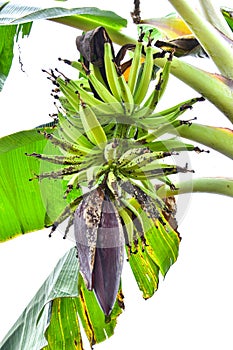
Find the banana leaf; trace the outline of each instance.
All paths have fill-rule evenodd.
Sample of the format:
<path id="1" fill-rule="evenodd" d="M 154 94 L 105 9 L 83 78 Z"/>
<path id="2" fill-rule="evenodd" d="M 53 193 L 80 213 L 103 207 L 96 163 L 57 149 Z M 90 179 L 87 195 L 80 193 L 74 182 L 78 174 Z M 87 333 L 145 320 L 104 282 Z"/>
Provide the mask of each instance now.
<path id="1" fill-rule="evenodd" d="M 54 7 L 47 7 L 29 6 L 21 4 L 14 4 L 10 2 L 0 2 L 0 35 L 1 39 L 0 44 L 0 91 L 1 91 L 8 75 L 12 64 L 14 43 L 15 39 L 18 40 L 20 32 L 24 38 L 24 36 L 28 36 L 30 32 L 33 20 L 57 19 L 55 20 L 62 19 L 69 22 L 75 21 L 78 28 L 83 29 L 86 25 L 89 30 L 90 29 L 100 26 L 104 26 L 116 32 L 127 25 L 127 21 L 113 12 L 101 10 L 93 7 L 75 8 L 70 9 L 59 6 L 58 8 L 56 1 Z"/>
<path id="2" fill-rule="evenodd" d="M 16 350 L 20 349 L 27 350 L 38 350 L 43 348 L 44 350 L 55 349 L 84 349 L 79 325 L 78 314 L 91 345 L 101 342 L 113 334 L 116 323 L 116 318 L 121 314 L 121 309 L 117 301 L 110 317 L 107 321 L 97 302 L 94 293 L 87 290 L 79 274 L 79 270 L 78 261 L 76 255 L 76 249 L 72 248 L 59 261 L 54 270 L 49 276 L 16 322 L 0 344 L 0 350 Z"/>
<path id="3" fill-rule="evenodd" d="M 53 181 L 44 181 L 41 184 L 38 180 L 28 181 L 34 174 L 38 174 L 41 170 L 40 162 L 32 157 L 27 157 L 24 153 L 43 153 L 44 149 L 50 154 L 59 153 L 57 149 L 44 139 L 43 135 L 38 134 L 37 129 L 23 131 L 4 137 L 0 139 L 0 238 L 0 242 L 8 240 L 20 234 L 33 231 L 38 230 L 50 225 L 55 218 L 62 210 L 67 203 L 63 198 L 63 187 L 61 180 Z M 51 210 L 48 216 L 48 205 Z"/>
<path id="4" fill-rule="evenodd" d="M 145 249 L 144 252 L 140 246 L 136 254 L 132 254 L 129 258 L 129 263 L 139 288 L 142 292 L 143 298 L 146 299 L 152 297 L 155 292 L 158 288 L 159 280 L 159 268 L 157 264 L 156 264 Z"/>
<path id="5" fill-rule="evenodd" d="M 225 8 L 221 8 L 222 13 L 224 17 L 232 31 L 233 31 L 233 9 L 229 9 L 224 7 Z"/>
<path id="6" fill-rule="evenodd" d="M 0 91 L 2 90 L 3 86 L 8 75 L 11 67 L 14 54 L 13 52 L 14 46 L 14 41 L 16 37 L 16 42 L 21 32 L 23 37 L 29 35 L 30 31 L 31 28 L 30 23 L 23 23 L 25 24 L 18 25 L 6 26 L 4 25 L 0 26 L 0 39 L 1 37 L 0 44 Z"/>
<path id="7" fill-rule="evenodd" d="M 183 19 L 175 13 L 170 13 L 169 15 L 159 18 L 154 18 L 142 19 L 141 22 L 143 24 L 147 24 L 152 25 L 152 26 L 157 28 L 163 36 L 165 40 L 165 38 L 168 40 L 175 39 L 179 37 L 183 37 L 188 36 L 192 34 L 192 32 Z M 221 11 L 225 19 L 229 25 L 232 31 L 233 31 L 233 15 L 232 17 L 233 9 L 221 8 Z"/>
<path id="8" fill-rule="evenodd" d="M 158 18 L 150 18 L 141 20 L 142 24 L 147 24 L 152 26 L 158 29 L 163 37 L 165 40 L 165 38 L 169 40 L 174 39 L 178 37 L 185 36 L 192 34 L 192 33 L 188 27 L 182 19 L 175 13 L 172 13 L 164 17 Z"/>
<path id="9" fill-rule="evenodd" d="M 50 307 L 50 302 L 55 299 L 72 296 L 73 297 L 78 297 L 78 285 L 77 281 L 79 272 L 77 259 L 75 255 L 75 250 L 73 247 L 65 256 L 60 259 L 54 270 L 46 280 L 24 311 L 0 344 L 1 350 L 14 350 L 18 349 L 31 350 L 37 350 L 46 346 L 46 340 L 44 336 L 44 333 L 47 327 L 51 312 Z"/>
<path id="10" fill-rule="evenodd" d="M 100 10 L 100 9 L 93 7 L 67 8 L 59 6 L 58 7 L 56 2 L 54 6 L 45 7 L 35 6 L 30 6 L 8 2 L 6 3 L 0 2 L 0 25 L 12 25 L 30 22 L 36 20 L 47 19 L 51 19 L 70 16 L 73 15 L 82 16 L 83 19 L 86 19 L 91 22 L 97 26 L 99 25 L 108 26 L 119 30 L 127 25 L 127 21 L 123 18 L 111 11 Z"/>

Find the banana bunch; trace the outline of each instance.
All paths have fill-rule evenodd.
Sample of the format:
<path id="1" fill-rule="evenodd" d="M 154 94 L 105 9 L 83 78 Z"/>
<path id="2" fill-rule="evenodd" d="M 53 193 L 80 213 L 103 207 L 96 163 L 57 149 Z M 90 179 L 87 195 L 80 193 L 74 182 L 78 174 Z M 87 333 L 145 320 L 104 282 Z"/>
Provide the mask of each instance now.
<path id="1" fill-rule="evenodd" d="M 143 32 L 135 47 L 133 57 L 130 63 L 130 73 L 127 81 L 119 59 L 121 55 L 115 56 L 112 43 L 104 28 L 101 28 L 102 40 L 98 48 L 101 59 L 97 62 L 86 57 L 77 61 L 61 60 L 77 70 L 79 78 L 75 80 L 69 79 L 57 70 L 47 72 L 54 86 L 53 95 L 60 102 L 57 115 L 58 122 L 52 133 L 40 130 L 44 137 L 61 151 L 59 155 L 38 154 L 34 153 L 28 155 L 53 164 L 61 164 L 61 169 L 39 174 L 36 178 L 64 179 L 67 183 L 64 195 L 64 210 L 54 221 L 51 234 L 65 218 L 70 218 L 64 237 L 73 223 L 81 274 L 88 289 L 93 290 L 106 316 L 110 314 L 116 299 L 123 263 L 123 250 L 125 243 L 128 247 L 127 253 L 129 262 L 133 251 L 144 250 L 164 274 L 165 268 L 161 264 L 157 254 L 149 247 L 155 238 L 162 243 L 162 253 L 169 255 L 171 244 L 178 247 L 179 237 L 166 219 L 172 213 L 165 203 L 157 194 L 153 181 L 156 180 L 175 188 L 169 176 L 174 174 L 192 172 L 189 168 L 163 162 L 180 152 L 187 151 L 200 150 L 194 146 L 186 144 L 176 138 L 171 138 L 161 141 L 159 137 L 187 122 L 182 121 L 178 118 L 194 104 L 203 98 L 194 98 L 160 112 L 154 111 L 166 88 L 173 54 L 164 52 L 155 54 L 150 37 L 147 43 L 143 43 Z M 166 64 L 157 74 L 156 82 L 152 82 L 153 69 L 157 57 L 168 55 Z M 80 194 L 74 199 L 69 194 L 78 189 Z M 177 256 L 173 254 L 169 261 L 170 266 L 175 260 Z M 95 47 L 84 52 L 97 51 Z M 85 35 L 78 42 L 85 42 Z"/>

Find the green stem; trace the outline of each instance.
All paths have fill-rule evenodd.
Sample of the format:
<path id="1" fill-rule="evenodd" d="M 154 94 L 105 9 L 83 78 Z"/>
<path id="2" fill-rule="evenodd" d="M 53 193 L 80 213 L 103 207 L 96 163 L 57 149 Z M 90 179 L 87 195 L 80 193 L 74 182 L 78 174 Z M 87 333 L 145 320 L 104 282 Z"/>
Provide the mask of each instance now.
<path id="1" fill-rule="evenodd" d="M 193 123 L 191 126 L 184 125 L 178 128 L 177 132 L 179 136 L 192 140 L 207 146 L 223 154 L 232 159 L 233 159 L 233 130 L 225 128 L 215 127 L 204 125 L 197 124 Z"/>
<path id="2" fill-rule="evenodd" d="M 86 31 L 94 29 L 99 26 L 99 23 L 94 20 L 90 18 L 75 15 L 71 15 L 71 16 L 62 17 L 49 19 L 49 20 L 62 24 L 66 25 Z M 123 45 L 127 43 L 131 43 L 135 44 L 137 43 L 137 39 L 135 39 L 123 33 L 117 29 L 112 28 L 105 25 L 105 28 L 111 38 L 116 44 Z"/>
<path id="3" fill-rule="evenodd" d="M 219 29 L 219 30 L 230 38 L 233 39 L 233 34 L 229 26 L 223 16 L 219 6 L 215 1 L 209 0 L 199 0 L 201 6 L 206 19 L 209 22 L 214 26 Z"/>
<path id="4" fill-rule="evenodd" d="M 183 0 L 169 0 L 169 1 L 181 16 L 207 52 L 223 75 L 230 79 L 233 79 L 233 57 L 232 42 L 229 38 L 224 36 L 219 30 L 215 28 L 212 24 L 205 20 L 194 7 L 191 1 Z"/>
<path id="5" fill-rule="evenodd" d="M 211 193 L 233 197 L 233 178 L 198 178 L 200 179 L 195 179 L 177 184 L 174 185 L 179 189 L 175 190 L 171 190 L 169 186 L 163 184 L 157 191 L 158 196 L 162 198 L 187 193 L 203 192 L 207 193 Z"/>

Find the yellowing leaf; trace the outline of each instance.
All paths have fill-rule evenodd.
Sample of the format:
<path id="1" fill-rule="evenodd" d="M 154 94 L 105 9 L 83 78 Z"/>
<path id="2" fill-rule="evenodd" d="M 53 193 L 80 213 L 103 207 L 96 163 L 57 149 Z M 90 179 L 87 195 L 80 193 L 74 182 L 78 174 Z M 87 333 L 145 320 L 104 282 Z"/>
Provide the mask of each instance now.
<path id="1" fill-rule="evenodd" d="M 149 24 L 155 27 L 160 30 L 164 37 L 164 39 L 174 39 L 178 37 L 193 34 L 183 20 L 179 17 L 173 14 L 162 18 L 154 18 L 142 20 L 142 23 Z"/>

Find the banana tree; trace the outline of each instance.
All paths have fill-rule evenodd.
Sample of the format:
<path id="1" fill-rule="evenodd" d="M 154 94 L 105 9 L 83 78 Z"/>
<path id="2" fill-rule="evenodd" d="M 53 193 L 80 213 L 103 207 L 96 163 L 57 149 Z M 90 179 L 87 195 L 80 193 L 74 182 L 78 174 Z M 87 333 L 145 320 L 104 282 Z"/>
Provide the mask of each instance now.
<path id="1" fill-rule="evenodd" d="M 232 28 L 230 10 L 222 11 L 230 26 L 225 24 L 220 12 L 207 11 L 209 2 L 203 2 L 206 18 L 202 17 L 189 6 L 186 1 L 170 1 L 187 23 L 188 27 L 177 17 L 147 20 L 139 19 L 138 36 L 133 38 L 120 31 L 128 22 L 114 13 L 93 8 L 77 8 L 69 9 L 55 6 L 48 8 L 29 7 L 7 3 L 1 3 L 1 82 L 3 86 L 11 65 L 14 40 L 21 33 L 28 35 L 33 21 L 43 18 L 86 31 L 75 40 L 81 60 L 64 57 L 59 60 L 75 71 L 76 78 L 72 79 L 54 68 L 45 72 L 52 83 L 57 109 L 52 121 L 30 130 L 20 132 L 1 138 L 1 242 L 9 240 L 23 233 L 50 227 L 50 235 L 60 227 L 65 237 L 73 233 L 77 253 L 73 248 L 60 260 L 54 270 L 1 343 L 1 349 L 83 349 L 81 327 L 85 330 L 90 346 L 103 341 L 114 333 L 117 318 L 124 308 L 121 275 L 125 254 L 144 299 L 150 298 L 158 288 L 159 275 L 164 276 L 178 257 L 180 239 L 175 213 L 175 196 L 182 193 L 207 192 L 233 196 L 233 178 L 206 178 L 192 179 L 188 176 L 193 170 L 177 163 L 177 155 L 203 151 L 201 148 L 179 137 L 194 141 L 214 149 L 232 159 L 233 155 L 233 132 L 229 129 L 198 124 L 191 120 L 181 119 L 183 114 L 205 98 L 212 102 L 231 122 L 233 101 L 232 81 Z M 176 36 L 169 40 L 163 35 L 164 21 L 170 30 L 173 19 L 193 37 L 180 38 L 188 43 L 194 38 L 206 53 L 216 64 L 220 73 L 214 74 L 191 65 L 180 59 L 180 43 Z M 158 112 L 156 107 L 166 89 L 170 72 L 196 90 L 199 95 Z M 187 176 L 184 181 L 173 182 L 174 174 Z M 116 54 L 114 42 L 122 46 Z M 216 45 L 222 48 L 216 56 Z"/>

